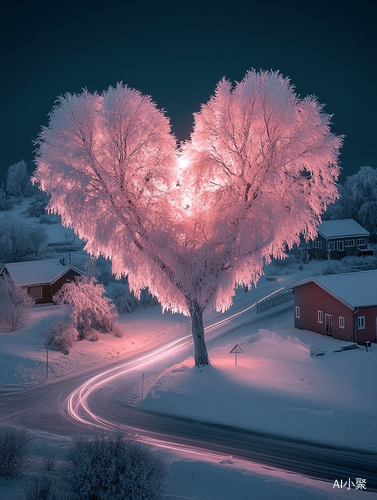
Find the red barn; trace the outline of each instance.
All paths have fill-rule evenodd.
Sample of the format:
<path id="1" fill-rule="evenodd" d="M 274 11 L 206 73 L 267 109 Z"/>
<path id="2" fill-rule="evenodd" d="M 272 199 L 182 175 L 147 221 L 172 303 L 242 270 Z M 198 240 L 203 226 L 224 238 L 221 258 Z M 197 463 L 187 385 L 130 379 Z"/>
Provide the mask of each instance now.
<path id="1" fill-rule="evenodd" d="M 294 324 L 296 328 L 308 330 L 325 335 L 331 335 L 337 339 L 361 344 L 368 340 L 376 343 L 377 333 L 377 270 L 360 272 L 312 277 L 297 283 L 293 286 L 294 292 Z"/>
<path id="2" fill-rule="evenodd" d="M 35 300 L 36 304 L 52 302 L 52 298 L 61 288 L 67 281 L 73 281 L 75 277 L 84 274 L 73 266 L 63 264 L 55 261 L 31 261 L 6 264 L 0 269 L 0 276 L 6 274 L 11 277 L 14 282 L 19 286 L 26 287 L 29 293 Z"/>

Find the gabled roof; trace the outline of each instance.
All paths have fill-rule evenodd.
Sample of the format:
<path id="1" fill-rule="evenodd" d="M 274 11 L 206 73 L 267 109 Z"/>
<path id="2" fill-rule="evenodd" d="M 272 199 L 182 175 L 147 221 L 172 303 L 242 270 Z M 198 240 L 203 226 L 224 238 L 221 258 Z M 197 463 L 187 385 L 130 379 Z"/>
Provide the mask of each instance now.
<path id="1" fill-rule="evenodd" d="M 318 233 L 327 238 L 355 237 L 367 237 L 371 234 L 367 231 L 360 225 L 352 219 L 343 219 L 341 220 L 333 220 L 323 221 L 318 227 Z"/>
<path id="2" fill-rule="evenodd" d="M 310 282 L 314 282 L 333 296 L 352 309 L 359 307 L 377 306 L 377 270 L 372 270 L 360 272 L 311 277 L 299 282 L 293 284 L 292 289 Z"/>
<path id="3" fill-rule="evenodd" d="M 71 269 L 80 274 L 84 274 L 80 270 L 72 266 L 63 265 L 55 261 L 30 261 L 28 262 L 24 262 L 5 264 L 0 270 L 0 275 L 6 269 L 9 275 L 18 286 L 27 286 L 51 284 L 58 280 L 62 276 Z"/>

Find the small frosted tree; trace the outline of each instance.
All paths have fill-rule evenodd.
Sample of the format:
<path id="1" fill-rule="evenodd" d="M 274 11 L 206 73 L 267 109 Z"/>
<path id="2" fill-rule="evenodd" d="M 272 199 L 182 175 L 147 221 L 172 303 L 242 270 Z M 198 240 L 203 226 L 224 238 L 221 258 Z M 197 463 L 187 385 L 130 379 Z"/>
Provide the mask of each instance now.
<path id="1" fill-rule="evenodd" d="M 0 278 L 0 331 L 16 332 L 16 331 L 26 324 L 30 312 L 30 308 L 35 302 L 26 289 L 16 285 L 12 279 L 5 273 Z"/>
<path id="2" fill-rule="evenodd" d="M 79 333 L 78 339 L 81 340 L 89 337 L 93 331 L 104 333 L 117 333 L 117 328 L 116 321 L 117 315 L 115 307 L 111 300 L 105 296 L 106 291 L 103 286 L 97 283 L 94 277 L 79 276 L 72 282 L 64 284 L 60 291 L 53 297 L 57 303 L 68 304 L 72 306 L 71 320 Z"/>
<path id="3" fill-rule="evenodd" d="M 234 88 L 226 79 L 220 82 L 213 97 L 196 115 L 193 134 L 179 154 L 167 119 L 149 98 L 121 84 L 99 95 L 87 93 L 61 96 L 50 115 L 49 126 L 43 129 L 38 141 L 35 178 L 51 196 L 49 208 L 61 215 L 64 224 L 74 228 L 87 243 L 86 249 L 96 256 L 101 255 L 111 259 L 115 276 L 128 275 L 130 288 L 139 298 L 141 289 L 147 287 L 165 308 L 191 316 L 196 366 L 209 364 L 204 336 L 203 311 L 209 308 L 225 311 L 231 305 L 235 286 L 255 284 L 261 275 L 264 262 L 285 256 L 285 248 L 297 243 L 301 233 L 307 238 L 314 238 L 321 213 L 337 196 L 336 182 L 339 172 L 337 161 L 342 139 L 330 133 L 330 119 L 314 97 L 298 98 L 288 79 L 275 72 L 251 72 Z"/>
<path id="4" fill-rule="evenodd" d="M 7 193 L 16 197 L 20 198 L 26 196 L 32 187 L 30 177 L 27 173 L 27 167 L 25 162 L 22 159 L 21 161 L 10 166 L 8 170 L 7 179 Z"/>

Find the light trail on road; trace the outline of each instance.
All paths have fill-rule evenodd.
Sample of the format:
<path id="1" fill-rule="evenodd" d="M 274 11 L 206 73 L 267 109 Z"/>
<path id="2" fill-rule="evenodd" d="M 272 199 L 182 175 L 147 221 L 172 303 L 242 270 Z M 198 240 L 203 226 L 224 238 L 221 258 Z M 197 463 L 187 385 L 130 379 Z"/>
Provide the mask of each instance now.
<path id="1" fill-rule="evenodd" d="M 158 362 L 166 362 L 172 354 L 182 351 L 192 344 L 192 335 L 188 334 L 177 340 L 168 343 L 150 352 L 106 370 L 92 377 L 81 385 L 66 398 L 63 407 L 67 409 L 70 418 L 80 424 L 94 428 L 114 430 L 121 428 L 137 434 L 137 439 L 157 447 L 179 453 L 186 453 L 198 458 L 215 461 L 226 460 L 232 455 L 240 466 L 256 468 L 261 467 L 279 473 L 285 470 L 302 477 L 310 477 L 327 481 L 336 476 L 360 474 L 354 477 L 368 477 L 369 484 L 376 488 L 375 473 L 375 455 L 353 450 L 339 449 L 307 442 L 300 442 L 276 436 L 269 436 L 239 429 L 143 411 L 120 403 L 114 393 L 118 394 L 122 377 Z M 204 330 L 208 333 L 227 325 L 235 318 L 249 311 L 262 301 L 289 287 L 280 288 L 238 312 L 207 326 Z"/>
<path id="2" fill-rule="evenodd" d="M 91 393 L 113 380 L 126 374 L 140 369 L 167 358 L 175 350 L 181 349 L 189 344 L 192 335 L 190 334 L 167 344 L 146 355 L 107 370 L 93 377 L 83 384 L 68 396 L 67 400 L 68 412 L 72 418 L 81 423 L 104 428 L 111 428 L 114 426 L 109 422 L 96 416 L 90 409 L 88 403 L 88 399 Z M 205 334 L 227 324 L 236 317 L 252 309 L 260 302 L 283 290 L 286 287 L 282 287 L 266 296 L 244 309 L 230 316 L 204 328 Z M 79 414 L 90 417 L 89 421 Z"/>

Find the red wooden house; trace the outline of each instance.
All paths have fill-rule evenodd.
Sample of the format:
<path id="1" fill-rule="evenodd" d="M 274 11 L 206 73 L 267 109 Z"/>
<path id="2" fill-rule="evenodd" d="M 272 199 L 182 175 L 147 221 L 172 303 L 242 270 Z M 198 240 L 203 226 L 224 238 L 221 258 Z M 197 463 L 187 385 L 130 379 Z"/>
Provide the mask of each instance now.
<path id="1" fill-rule="evenodd" d="M 52 302 L 52 298 L 61 288 L 66 282 L 73 281 L 75 277 L 84 274 L 78 269 L 69 265 L 54 261 L 32 261 L 28 262 L 24 262 L 5 264 L 0 270 L 0 276 L 7 273 L 17 285 L 27 288 L 29 293 L 35 300 L 36 304 Z"/>
<path id="2" fill-rule="evenodd" d="M 361 272 L 312 277 L 297 283 L 293 286 L 294 292 L 294 324 L 296 328 L 308 330 L 325 335 L 332 335 L 334 338 L 351 342 L 363 343 L 368 340 L 375 343 L 377 336 L 377 270 Z"/>

